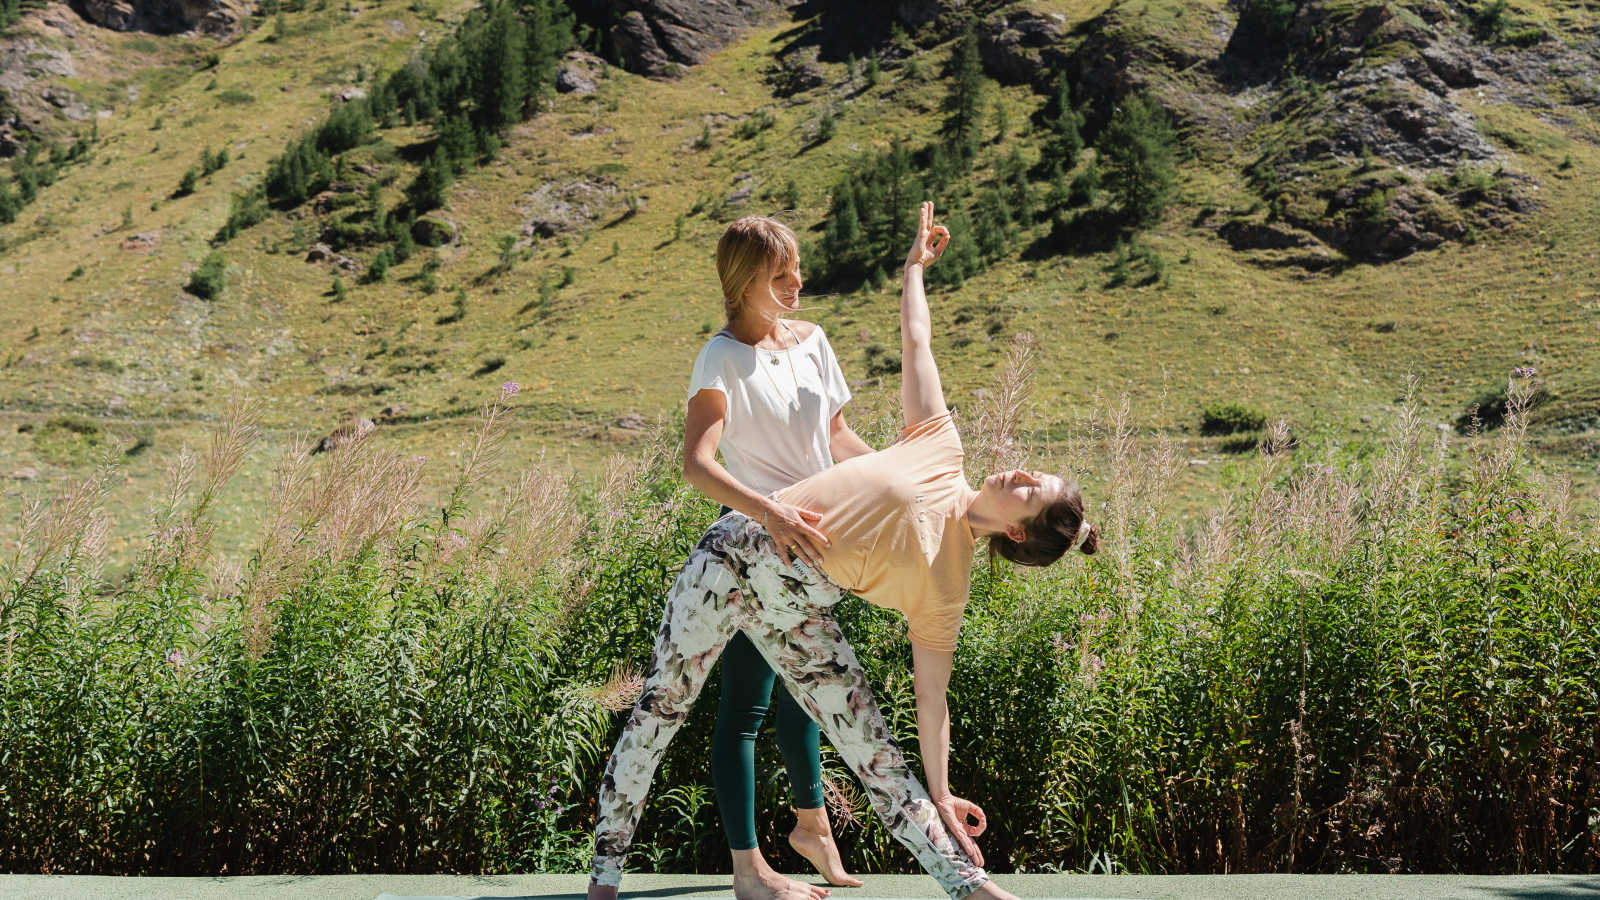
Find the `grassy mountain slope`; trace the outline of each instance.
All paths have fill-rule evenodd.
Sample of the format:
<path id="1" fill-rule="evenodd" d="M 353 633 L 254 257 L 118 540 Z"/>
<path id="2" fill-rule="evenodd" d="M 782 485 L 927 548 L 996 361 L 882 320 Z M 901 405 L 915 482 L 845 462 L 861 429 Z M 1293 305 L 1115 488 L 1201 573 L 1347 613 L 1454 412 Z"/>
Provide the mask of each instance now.
<path id="1" fill-rule="evenodd" d="M 111 81 L 77 88 L 113 113 L 98 120 L 92 159 L 71 165 L 0 236 L 1 472 L 35 469 L 46 483 L 82 470 L 96 441 L 125 436 L 150 443 L 129 461 L 123 550 L 164 461 L 236 392 L 264 396 L 270 434 L 328 433 L 351 416 L 376 417 L 385 439 L 448 461 L 464 433 L 464 417 L 503 380 L 521 382 L 526 406 L 511 453 L 589 470 L 640 432 L 615 425 L 628 412 L 650 419 L 677 410 L 693 357 L 721 316 L 711 252 L 723 222 L 737 214 L 781 209 L 791 179 L 800 192 L 796 226 L 816 241 L 832 184 L 856 161 L 901 136 L 918 145 L 939 141 L 947 40 L 884 63 L 876 86 L 823 51 L 824 86 L 780 98 L 767 77 L 819 24 L 810 18 L 763 27 L 674 80 L 651 80 L 606 66 L 592 95 L 565 94 L 510 134 L 497 161 L 462 177 L 439 216 L 458 227 L 458 240 L 437 249 L 436 293 L 425 291 L 426 248 L 373 285 L 305 256 L 318 220 L 313 204 L 273 216 L 226 244 L 227 290 L 208 302 L 182 290 L 227 216 L 230 197 L 258 179 L 269 158 L 353 88 L 454 27 L 467 7 L 387 4 L 287 14 L 281 36 L 269 24 L 224 47 L 185 38 L 119 35 L 79 25 L 84 38 L 49 38 L 74 51 L 91 42 Z M 1539 105 L 1472 88 L 1448 89 L 1529 203 L 1479 236 L 1379 264 L 1348 256 L 1309 266 L 1299 250 L 1237 249 L 1239 229 L 1276 227 L 1262 201 L 1260 165 L 1278 165 L 1288 223 L 1305 179 L 1335 178 L 1296 148 L 1317 130 L 1297 115 L 1281 72 L 1242 92 L 1182 67 L 1238 36 L 1233 13 L 1217 3 L 1036 1 L 1022 6 L 1064 23 L 1061 44 L 1086 84 L 1097 84 L 1084 59 L 1161 97 L 1189 92 L 1178 200 L 1142 235 L 1166 262 L 1166 282 L 1110 285 L 1110 252 L 1054 252 L 1037 224 L 990 270 L 933 299 L 951 400 L 969 404 L 990 381 L 1011 333 L 1032 332 L 1042 353 L 1037 411 L 1047 423 L 1071 420 L 1096 395 L 1129 395 L 1142 421 L 1180 435 L 1197 459 L 1226 460 L 1217 440 L 1198 438 L 1199 405 L 1233 398 L 1290 418 L 1300 432 L 1324 427 L 1357 436 L 1386 422 L 1409 373 L 1433 422 L 1453 423 L 1476 395 L 1520 364 L 1539 367 L 1556 397 L 1541 447 L 1549 465 L 1587 486 L 1599 443 L 1589 436 L 1600 396 L 1594 285 L 1600 274 L 1595 129 L 1590 97 L 1572 89 Z M 818 298 L 809 315 L 826 327 L 850 377 L 870 393 L 869 347 L 897 342 L 893 285 Z M 1036 161 L 1044 93 L 1027 84 L 989 83 L 986 106 L 1004 105 L 1011 128 L 1001 140 L 987 123 L 979 180 L 1015 145 Z M 427 153 L 430 128 L 396 126 L 346 160 L 397 197 Z M 1532 50 L 1510 45 L 1507 54 L 1547 53 L 1552 84 L 1582 81 L 1559 70 L 1583 54 L 1592 13 L 1565 7 L 1545 14 L 1549 38 Z M 524 233 L 535 209 L 575 184 L 595 217 L 554 238 Z M 202 149 L 228 147 L 232 160 L 185 197 L 174 193 Z M 1189 495 L 1202 502 L 1227 465 L 1186 468 Z M 224 515 L 224 530 L 255 523 L 262 500 L 246 500 Z M 1400 193 L 1427 171 L 1383 163 Z M 269 456 L 246 464 L 247 496 L 260 491 Z M 775 123 L 741 138 L 739 125 L 763 110 Z M 819 143 L 817 125 L 832 114 L 838 134 Z M 336 273 L 349 285 L 344 301 L 332 294 Z M 1316 122 L 1336 121 L 1340 110 L 1320 107 Z M 365 266 L 373 249 L 343 251 Z M 128 82 L 146 86 L 128 103 Z"/>

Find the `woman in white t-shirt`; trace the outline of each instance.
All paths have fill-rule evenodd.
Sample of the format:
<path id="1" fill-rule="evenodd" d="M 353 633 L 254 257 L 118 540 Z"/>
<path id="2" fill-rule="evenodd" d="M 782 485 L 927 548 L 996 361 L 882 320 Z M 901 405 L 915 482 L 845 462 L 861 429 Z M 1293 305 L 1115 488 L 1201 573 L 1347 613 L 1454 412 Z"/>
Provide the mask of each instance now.
<path id="1" fill-rule="evenodd" d="M 719 241 L 716 258 L 728 325 L 708 341 L 696 360 L 689 385 L 684 455 L 684 476 L 713 499 L 764 524 L 790 563 L 792 555 L 816 566 L 828 538 L 814 527 L 818 514 L 774 500 L 771 495 L 847 459 L 873 452 L 849 427 L 841 411 L 851 395 L 828 340 L 818 325 L 783 318 L 800 308 L 799 242 L 791 229 L 770 217 L 746 216 L 730 224 Z M 788 880 L 771 869 L 758 849 L 754 821 L 754 742 L 772 697 L 775 673 L 741 631 L 721 655 L 723 691 L 713 743 L 712 768 L 717 797 L 733 858 L 736 896 L 745 899 L 822 897 L 828 891 Z M 778 690 L 777 739 L 789 776 L 797 823 L 789 842 L 835 886 L 861 885 L 843 869 L 824 806 L 818 727 L 785 690 Z M 715 459 L 719 449 L 726 467 Z"/>

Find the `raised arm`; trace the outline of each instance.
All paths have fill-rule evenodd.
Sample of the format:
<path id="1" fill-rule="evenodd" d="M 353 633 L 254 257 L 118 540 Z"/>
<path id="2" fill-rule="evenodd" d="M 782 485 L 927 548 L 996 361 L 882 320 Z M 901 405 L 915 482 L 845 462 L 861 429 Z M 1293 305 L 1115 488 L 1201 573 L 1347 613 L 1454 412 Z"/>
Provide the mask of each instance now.
<path id="1" fill-rule="evenodd" d="M 948 412 L 936 363 L 931 350 L 931 320 L 923 283 L 923 270 L 938 260 L 949 243 L 950 235 L 944 226 L 935 225 L 933 220 L 934 204 L 930 201 L 921 205 L 917 234 L 905 264 L 902 293 L 901 318 L 903 384 L 902 388 L 904 423 L 908 427 Z"/>

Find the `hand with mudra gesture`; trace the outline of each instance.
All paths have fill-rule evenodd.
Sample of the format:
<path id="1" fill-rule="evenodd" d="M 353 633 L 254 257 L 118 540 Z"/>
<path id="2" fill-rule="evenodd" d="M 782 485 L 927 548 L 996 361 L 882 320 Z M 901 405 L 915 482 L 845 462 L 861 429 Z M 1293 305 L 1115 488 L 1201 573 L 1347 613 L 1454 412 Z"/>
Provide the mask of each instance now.
<path id="1" fill-rule="evenodd" d="M 917 233 L 906 260 L 906 267 L 916 266 L 925 269 L 940 258 L 950 242 L 950 233 L 946 227 L 934 224 L 934 202 L 926 201 L 921 206 Z"/>

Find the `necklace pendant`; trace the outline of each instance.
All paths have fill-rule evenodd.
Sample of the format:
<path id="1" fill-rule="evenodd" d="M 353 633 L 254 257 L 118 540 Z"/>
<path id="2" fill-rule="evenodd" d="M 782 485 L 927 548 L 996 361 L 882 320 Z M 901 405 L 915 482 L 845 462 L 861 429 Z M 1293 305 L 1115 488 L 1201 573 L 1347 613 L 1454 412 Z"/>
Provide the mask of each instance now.
<path id="1" fill-rule="evenodd" d="M 771 360 L 771 364 L 775 366 L 779 364 L 779 360 L 775 355 Z"/>

